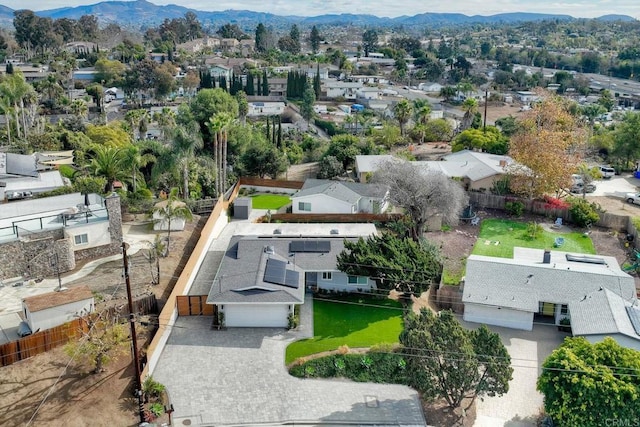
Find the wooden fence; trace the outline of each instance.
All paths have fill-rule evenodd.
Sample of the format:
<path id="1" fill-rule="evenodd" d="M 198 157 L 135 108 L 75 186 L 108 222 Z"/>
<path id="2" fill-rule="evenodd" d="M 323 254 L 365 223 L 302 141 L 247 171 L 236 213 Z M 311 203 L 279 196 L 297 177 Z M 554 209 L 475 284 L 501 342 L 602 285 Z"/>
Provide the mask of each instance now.
<path id="1" fill-rule="evenodd" d="M 0 366 L 7 366 L 17 362 L 47 351 L 65 344 L 71 340 L 79 338 L 84 333 L 88 332 L 88 324 L 85 318 L 78 318 L 59 326 L 35 333 L 11 342 L 0 345 Z M 157 313 L 157 301 L 154 294 L 133 301 L 134 311 L 138 314 L 142 314 Z M 111 307 L 101 312 L 107 317 L 119 320 L 124 320 L 128 319 L 128 311 L 125 305 L 124 309 L 121 307 Z"/>
<path id="2" fill-rule="evenodd" d="M 239 185 L 244 186 L 268 187 L 279 188 L 296 189 L 300 189 L 304 185 L 303 181 L 274 180 L 268 179 L 246 177 L 242 177 L 239 181 Z"/>
<path id="3" fill-rule="evenodd" d="M 361 223 L 384 222 L 389 222 L 397 220 L 403 216 L 402 214 L 367 214 L 363 213 L 355 214 L 297 214 L 288 213 L 284 214 L 271 214 L 271 222 L 279 221 L 289 223 Z"/>
<path id="4" fill-rule="evenodd" d="M 207 296 L 205 295 L 183 295 L 176 297 L 176 301 L 178 313 L 178 316 L 213 316 L 215 311 L 215 306 L 210 304 L 206 304 Z"/>
<path id="5" fill-rule="evenodd" d="M 531 213 L 548 217 L 553 219 L 560 218 L 566 221 L 571 221 L 571 215 L 568 209 L 549 208 L 546 202 L 537 200 L 515 199 L 516 198 L 483 193 L 473 192 L 469 192 L 470 202 L 476 209 L 491 209 L 504 210 L 506 201 L 517 200 L 523 202 L 525 211 Z M 629 217 L 624 215 L 619 215 L 605 212 L 600 214 L 600 219 L 595 225 L 600 227 L 617 230 L 628 231 Z"/>

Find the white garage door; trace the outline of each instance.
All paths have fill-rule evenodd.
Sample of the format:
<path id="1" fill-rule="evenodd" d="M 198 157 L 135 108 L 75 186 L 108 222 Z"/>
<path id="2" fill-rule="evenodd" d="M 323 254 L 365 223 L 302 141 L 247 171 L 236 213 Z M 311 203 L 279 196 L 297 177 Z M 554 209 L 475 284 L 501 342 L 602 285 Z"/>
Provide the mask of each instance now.
<path id="1" fill-rule="evenodd" d="M 464 314 L 463 318 L 466 321 L 511 328 L 515 329 L 532 330 L 533 324 L 533 313 L 510 309 L 471 304 L 465 304 Z"/>
<path id="2" fill-rule="evenodd" d="M 227 304 L 224 306 L 225 320 L 226 327 L 288 327 L 288 305 L 231 305 Z"/>

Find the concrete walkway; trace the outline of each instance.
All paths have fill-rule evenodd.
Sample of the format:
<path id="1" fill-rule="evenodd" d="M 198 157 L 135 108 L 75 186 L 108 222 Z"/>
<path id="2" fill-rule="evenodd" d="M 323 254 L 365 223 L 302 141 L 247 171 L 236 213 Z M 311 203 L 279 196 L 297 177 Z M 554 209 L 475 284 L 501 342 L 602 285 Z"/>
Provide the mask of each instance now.
<path id="1" fill-rule="evenodd" d="M 166 386 L 175 409 L 173 420 L 176 425 L 204 426 L 295 422 L 395 426 L 426 426 L 417 392 L 405 386 L 350 382 L 352 381 L 298 379 L 289 375 L 284 365 L 284 354 L 287 345 L 294 340 L 312 336 L 312 300 L 308 296 L 301 308 L 301 327 L 295 331 L 267 328 L 233 328 L 223 331 L 211 330 L 212 317 L 179 317 L 153 375 L 155 379 Z"/>

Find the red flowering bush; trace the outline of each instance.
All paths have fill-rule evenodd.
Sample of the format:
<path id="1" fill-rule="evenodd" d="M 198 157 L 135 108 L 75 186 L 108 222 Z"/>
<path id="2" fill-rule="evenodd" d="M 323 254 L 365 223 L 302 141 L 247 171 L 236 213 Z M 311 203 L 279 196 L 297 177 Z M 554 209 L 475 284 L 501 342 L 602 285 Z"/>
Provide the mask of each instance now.
<path id="1" fill-rule="evenodd" d="M 568 209 L 570 205 L 570 204 L 560 199 L 553 197 L 545 195 L 544 198 L 545 204 L 545 208 L 548 209 Z"/>

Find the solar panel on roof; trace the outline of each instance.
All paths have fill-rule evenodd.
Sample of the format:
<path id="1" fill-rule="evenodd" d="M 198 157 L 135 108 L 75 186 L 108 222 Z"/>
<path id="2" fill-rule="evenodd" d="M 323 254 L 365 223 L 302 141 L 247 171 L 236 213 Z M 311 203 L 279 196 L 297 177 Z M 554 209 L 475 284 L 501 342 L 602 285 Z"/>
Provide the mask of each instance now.
<path id="1" fill-rule="evenodd" d="M 628 307 L 627 305 L 626 310 L 628 315 L 636 333 L 640 336 L 640 309 L 635 307 Z"/>
<path id="2" fill-rule="evenodd" d="M 602 258 L 586 256 L 579 256 L 568 254 L 566 254 L 566 257 L 567 261 L 593 264 L 597 264 L 604 265 L 606 261 Z"/>
<path id="3" fill-rule="evenodd" d="M 286 268 L 287 262 L 269 258 L 266 264 L 264 276 L 264 282 L 285 286 L 297 289 L 299 286 L 299 272 L 293 270 L 289 270 Z"/>
<path id="4" fill-rule="evenodd" d="M 331 249 L 331 245 L 330 241 L 310 240 L 298 240 L 290 242 L 290 252 L 296 252 L 319 253 L 328 253 Z"/>

